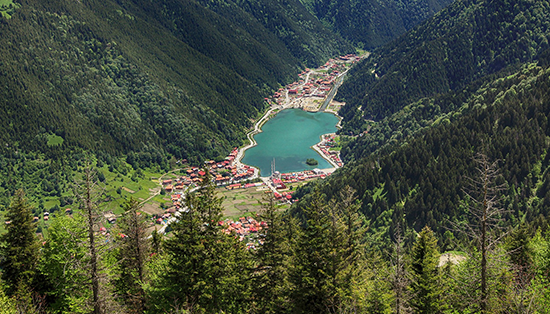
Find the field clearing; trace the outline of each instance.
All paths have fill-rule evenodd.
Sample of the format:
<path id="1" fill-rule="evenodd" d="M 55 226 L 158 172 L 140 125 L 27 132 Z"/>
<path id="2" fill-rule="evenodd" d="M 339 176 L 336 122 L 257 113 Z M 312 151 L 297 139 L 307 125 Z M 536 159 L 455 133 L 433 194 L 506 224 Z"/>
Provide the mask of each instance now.
<path id="1" fill-rule="evenodd" d="M 153 203 L 151 204 L 147 203 L 142 206 L 141 211 L 149 215 L 162 214 L 164 213 L 164 210 L 160 207 L 158 203 Z"/>
<path id="2" fill-rule="evenodd" d="M 129 193 L 133 194 L 136 192 L 124 186 L 120 187 L 125 191 Z"/>
<path id="3" fill-rule="evenodd" d="M 260 202 L 262 202 L 266 191 L 269 190 L 264 186 L 257 188 L 253 188 L 232 190 L 228 190 L 225 188 L 219 188 L 215 190 L 222 199 L 222 206 L 224 209 L 224 216 L 234 218 L 259 212 L 261 208 Z"/>
<path id="4" fill-rule="evenodd" d="M 465 253 L 461 252 L 457 252 L 451 251 L 452 252 L 447 252 L 441 255 L 439 260 L 439 264 L 438 267 L 441 267 L 447 264 L 447 263 L 451 263 L 455 265 L 459 264 L 461 262 L 466 260 L 467 259 L 467 255 Z"/>

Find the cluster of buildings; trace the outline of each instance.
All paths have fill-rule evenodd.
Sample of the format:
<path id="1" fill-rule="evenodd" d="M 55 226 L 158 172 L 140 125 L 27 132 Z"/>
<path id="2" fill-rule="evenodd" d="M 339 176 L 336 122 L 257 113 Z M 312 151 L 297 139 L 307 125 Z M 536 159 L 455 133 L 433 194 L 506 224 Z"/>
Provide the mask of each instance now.
<path id="1" fill-rule="evenodd" d="M 244 184 L 238 183 L 227 185 L 226 188 L 230 190 L 239 189 L 245 189 L 255 187 L 259 187 L 265 184 L 261 182 L 256 182 L 258 183 L 250 183 Z"/>
<path id="2" fill-rule="evenodd" d="M 168 179 L 161 182 L 166 192 L 175 192 L 182 191 L 191 186 L 196 186 L 202 179 L 206 175 L 206 171 L 208 171 L 216 185 L 231 185 L 251 178 L 256 175 L 256 169 L 247 165 L 237 167 L 235 160 L 238 152 L 238 148 L 234 148 L 230 154 L 222 161 L 218 162 L 211 160 L 205 162 L 204 168 L 194 167 L 189 167 L 182 176 L 176 179 Z"/>
<path id="3" fill-rule="evenodd" d="M 219 226 L 225 226 L 224 232 L 227 234 L 235 234 L 239 237 L 240 241 L 247 240 L 247 249 L 254 249 L 258 244 L 263 245 L 263 240 L 258 237 L 258 232 L 268 228 L 267 224 L 263 221 L 259 222 L 255 219 L 251 217 L 241 217 L 236 221 L 229 219 L 219 222 Z"/>
<path id="4" fill-rule="evenodd" d="M 299 74 L 301 80 L 285 86 L 273 94 L 272 99 L 264 99 L 271 104 L 281 105 L 283 103 L 285 94 L 288 92 L 289 97 L 316 97 L 325 98 L 332 87 L 338 75 L 346 70 L 346 64 L 357 62 L 363 58 L 354 54 L 349 54 L 335 59 L 330 59 L 316 71 L 312 71 L 307 68 Z M 308 74 L 310 79 L 305 82 L 304 79 Z"/>
<path id="5" fill-rule="evenodd" d="M 219 186 L 225 186 L 230 189 L 241 188 L 246 188 L 259 185 L 254 183 L 242 184 L 241 182 L 252 178 L 257 175 L 257 170 L 247 165 L 237 166 L 236 159 L 238 152 L 238 148 L 234 148 L 228 156 L 222 161 L 217 162 L 212 160 L 206 161 L 203 168 L 191 166 L 186 169 L 181 176 L 175 179 L 167 179 L 162 181 L 162 188 L 168 193 L 170 193 L 170 197 L 172 204 L 165 212 L 164 214 L 155 216 L 155 222 L 159 224 L 164 224 L 173 217 L 175 213 L 184 207 L 183 199 L 185 191 L 197 186 L 201 182 L 208 172 L 215 184 Z"/>
<path id="6" fill-rule="evenodd" d="M 276 200 L 285 200 L 290 202 L 292 199 L 292 194 L 295 192 L 293 191 L 286 191 L 281 193 L 275 192 L 274 191 L 274 196 Z"/>
<path id="7" fill-rule="evenodd" d="M 339 167 L 342 167 L 343 164 L 340 158 L 340 152 L 338 151 L 332 151 L 329 149 L 336 146 L 336 144 L 335 140 L 336 134 L 332 133 L 333 134 L 327 134 L 322 137 L 322 141 L 318 144 L 316 144 L 318 150 L 322 153 L 324 157 L 329 159 L 335 164 Z"/>
<path id="8" fill-rule="evenodd" d="M 315 170 L 310 170 L 299 172 L 290 173 L 286 173 L 280 174 L 280 179 L 284 185 L 285 184 L 294 183 L 316 178 L 324 178 L 329 174 L 327 174 L 321 170 L 317 169 L 313 169 Z"/>

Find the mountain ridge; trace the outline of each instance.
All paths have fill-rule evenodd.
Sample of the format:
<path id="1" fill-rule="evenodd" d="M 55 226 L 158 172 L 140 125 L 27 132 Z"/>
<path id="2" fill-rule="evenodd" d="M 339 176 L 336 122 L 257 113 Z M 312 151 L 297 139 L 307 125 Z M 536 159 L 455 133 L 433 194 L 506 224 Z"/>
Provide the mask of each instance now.
<path id="1" fill-rule="evenodd" d="M 355 115 L 355 108 L 362 108 L 365 118 L 378 120 L 423 97 L 429 97 L 439 93 L 457 90 L 476 79 L 498 71 L 508 66 L 534 60 L 536 56 L 548 47 L 548 38 L 550 34 L 550 25 L 547 18 L 547 2 L 517 1 L 513 2 L 505 0 L 483 1 L 458 0 L 453 3 L 402 37 L 375 51 L 370 58 L 352 72 L 349 80 L 340 88 L 339 98 L 349 104 L 342 113 L 346 121 L 351 121 Z"/>
<path id="2" fill-rule="evenodd" d="M 141 0 L 72 2 L 61 0 L 41 1 L 25 0 L 10 19 L 1 23 L 2 34 L 3 74 L 0 79 L 5 87 L 2 97 L 2 147 L 15 143 L 22 149 L 47 149 L 42 137 L 52 132 L 64 138 L 64 146 L 104 151 L 116 155 L 129 152 L 170 154 L 180 158 L 188 158 L 198 163 L 205 159 L 225 156 L 231 147 L 238 146 L 245 138 L 244 133 L 265 106 L 263 98 L 295 75 L 308 63 L 320 62 L 325 54 L 335 54 L 351 47 L 329 33 L 324 36 L 334 39 L 334 45 L 328 42 L 314 59 L 293 55 L 291 47 L 265 28 L 252 27 L 258 33 L 252 36 L 247 30 L 191 0 L 168 0 L 155 3 Z M 188 18 L 171 18 L 169 12 L 185 13 Z M 201 33 L 187 29 L 195 24 L 203 26 Z M 262 42 L 256 40 L 261 34 L 273 39 Z M 304 32 L 298 25 L 291 25 L 295 33 Z M 79 131 L 79 125 L 85 126 L 86 132 Z M 178 27 L 185 28 L 186 32 L 179 31 Z M 31 43 L 25 48 L 23 42 Z M 27 107 L 18 105 L 27 102 Z"/>

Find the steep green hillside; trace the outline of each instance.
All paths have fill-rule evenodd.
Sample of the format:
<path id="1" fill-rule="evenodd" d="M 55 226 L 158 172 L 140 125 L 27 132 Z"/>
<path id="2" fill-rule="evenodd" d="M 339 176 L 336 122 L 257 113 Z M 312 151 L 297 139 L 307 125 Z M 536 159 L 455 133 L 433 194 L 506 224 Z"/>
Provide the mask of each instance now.
<path id="1" fill-rule="evenodd" d="M 550 11 L 548 1 L 536 1 L 522 0 L 518 1 L 498 0 L 482 1 L 474 0 L 458 0 L 429 20 L 396 41 L 377 50 L 371 58 L 355 69 L 349 80 L 340 88 L 339 98 L 348 102 L 342 113 L 347 121 L 352 121 L 347 127 L 347 131 L 361 130 L 365 127 L 363 118 L 379 120 L 424 97 L 459 90 L 469 83 L 485 75 L 494 73 L 508 66 L 532 60 L 543 50 L 547 48 L 550 34 Z M 356 109 L 360 107 L 363 111 L 363 117 Z"/>
<path id="2" fill-rule="evenodd" d="M 360 47 L 366 49 L 372 49 L 393 40 L 448 5 L 453 0 L 392 0 L 388 1 L 364 0 L 300 0 L 308 9 L 326 25 Z"/>
<path id="3" fill-rule="evenodd" d="M 233 8 L 222 14 L 191 0 L 146 1 L 142 0 L 104 1 L 26 0 L 10 19 L 3 19 L 0 24 L 0 69 L 0 135 L 0 146 L 47 151 L 47 136 L 54 134 L 63 138 L 63 147 L 80 147 L 115 155 L 132 151 L 145 156 L 169 153 L 179 158 L 189 158 L 194 162 L 225 155 L 231 146 L 239 145 L 244 138 L 244 131 L 264 107 L 263 98 L 271 90 L 288 81 L 300 68 L 323 61 L 330 56 L 350 51 L 350 47 L 328 31 L 320 38 L 307 27 L 303 27 L 312 17 L 287 25 L 285 29 L 300 35 L 300 43 L 285 41 L 278 32 L 282 29 L 268 25 L 229 2 L 222 2 Z M 327 39 L 322 46 L 307 39 Z M 238 17 L 235 21 L 226 16 Z"/>
<path id="4" fill-rule="evenodd" d="M 441 115 L 423 122 L 430 125 L 413 137 L 402 136 L 385 149 L 351 163 L 321 186 L 321 190 L 329 198 L 335 198 L 343 185 L 351 185 L 363 201 L 361 210 L 370 221 L 372 233 L 382 236 L 390 236 L 396 225 L 402 222 L 418 231 L 427 224 L 441 235 L 453 227 L 450 223 L 464 221 L 466 213 L 464 188 L 469 186 L 471 178 L 477 175 L 473 158 L 477 152 L 486 153 L 492 161 L 497 161 L 500 174 L 496 182 L 504 185 L 499 206 L 507 210 L 502 227 L 516 226 L 519 222 L 543 220 L 548 217 L 550 200 L 550 155 L 546 153 L 550 147 L 548 140 L 550 133 L 548 121 L 550 117 L 550 70 L 546 56 L 538 63 L 527 64 L 514 73 L 502 72 L 491 80 L 470 85 L 467 98 L 460 92 L 425 101 L 410 109 L 412 117 L 418 117 L 427 112 L 438 111 L 442 103 L 459 103 L 459 107 L 454 113 Z M 297 197 L 307 204 L 308 198 L 303 191 L 297 193 Z M 375 137 L 382 130 L 374 130 L 362 137 Z M 384 238 L 378 238 L 383 244 Z"/>
<path id="5" fill-rule="evenodd" d="M 334 56 L 335 49 L 341 51 L 354 52 L 353 47 L 340 37 L 335 35 L 325 27 L 296 0 L 279 0 L 275 1 L 255 0 L 228 0 L 218 1 L 198 0 L 202 5 L 215 12 L 251 33 L 256 40 L 270 46 L 281 41 L 291 54 L 300 61 L 311 67 L 323 63 L 329 58 Z M 253 56 L 261 62 L 265 61 L 263 57 L 254 53 Z M 280 56 L 287 60 L 287 56 Z M 261 31 L 265 29 L 270 32 Z M 282 53 L 276 50 L 277 54 Z M 276 47 L 271 49 L 275 51 Z"/>

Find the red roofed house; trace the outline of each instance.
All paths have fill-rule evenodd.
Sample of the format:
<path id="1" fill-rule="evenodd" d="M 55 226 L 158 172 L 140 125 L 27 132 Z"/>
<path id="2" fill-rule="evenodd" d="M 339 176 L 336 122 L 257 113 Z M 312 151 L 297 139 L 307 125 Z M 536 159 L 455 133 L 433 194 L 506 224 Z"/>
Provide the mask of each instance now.
<path id="1" fill-rule="evenodd" d="M 274 185 L 276 189 L 285 189 L 286 187 L 282 181 L 281 179 L 273 179 L 273 185 Z"/>

